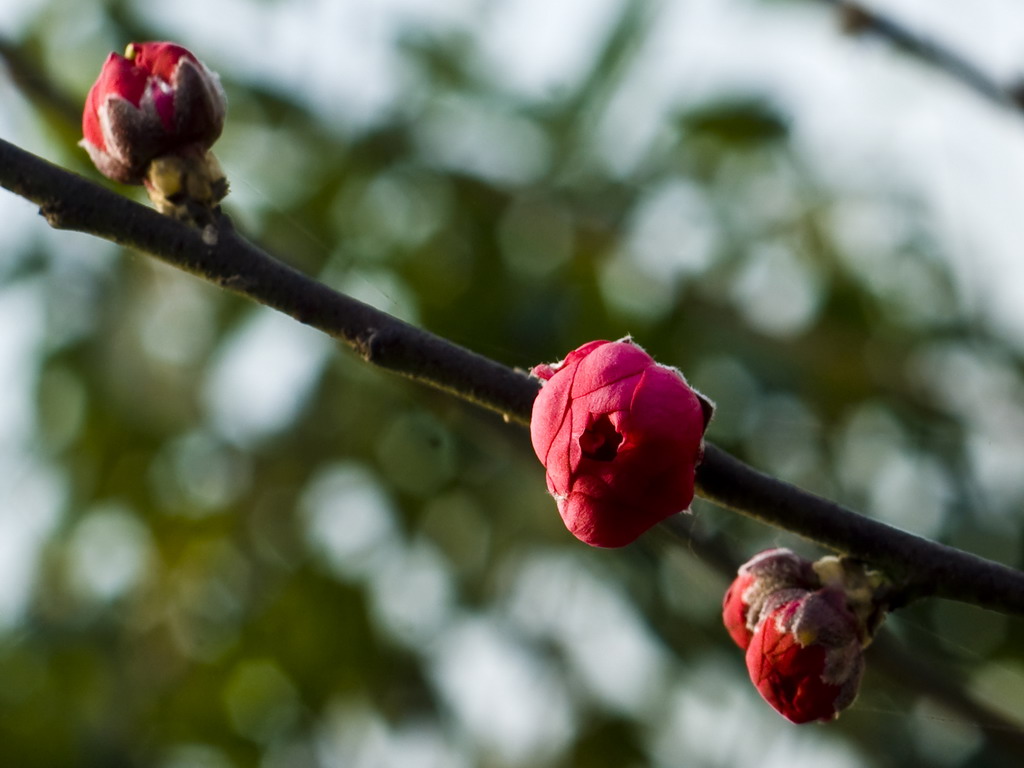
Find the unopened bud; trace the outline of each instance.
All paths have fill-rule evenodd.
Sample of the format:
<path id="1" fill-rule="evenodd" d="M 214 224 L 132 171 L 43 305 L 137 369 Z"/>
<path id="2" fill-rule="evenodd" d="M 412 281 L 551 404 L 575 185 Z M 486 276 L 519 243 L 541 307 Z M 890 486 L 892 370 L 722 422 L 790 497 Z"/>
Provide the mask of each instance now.
<path id="1" fill-rule="evenodd" d="M 219 165 L 209 150 L 223 130 L 227 104 L 219 79 L 185 48 L 168 42 L 130 43 L 124 57 L 111 52 L 88 95 L 83 114 L 83 145 L 99 171 L 110 178 L 123 183 L 143 184 L 161 212 L 195 221 L 198 211 L 212 209 L 227 192 L 227 183 Z"/>

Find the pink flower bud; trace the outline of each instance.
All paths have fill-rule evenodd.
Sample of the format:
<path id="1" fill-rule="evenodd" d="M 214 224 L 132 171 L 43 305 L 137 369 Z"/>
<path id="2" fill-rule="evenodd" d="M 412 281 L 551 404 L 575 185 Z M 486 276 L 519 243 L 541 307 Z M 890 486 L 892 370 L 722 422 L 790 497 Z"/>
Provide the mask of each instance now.
<path id="1" fill-rule="evenodd" d="M 226 100 L 218 78 L 183 47 L 168 42 L 130 43 L 124 57 L 111 52 L 87 97 L 83 117 L 83 146 L 101 173 L 119 182 L 137 184 L 143 183 L 152 160 L 167 155 L 192 155 L 203 157 L 222 131 L 225 118 Z"/>
<path id="2" fill-rule="evenodd" d="M 532 445 L 547 470 L 547 486 L 568 529 L 578 538 L 592 546 L 615 547 L 627 545 L 652 526 L 675 513 L 687 510 L 694 493 L 694 471 L 702 456 L 702 437 L 714 406 L 689 387 L 678 370 L 657 364 L 645 351 L 627 338 L 616 342 L 594 341 L 573 350 L 560 364 L 535 366 L 532 374 L 547 381 L 534 402 L 531 423 Z"/>
<path id="3" fill-rule="evenodd" d="M 812 563 L 800 557 L 788 549 L 780 548 L 761 552 L 738 569 L 738 575 L 726 593 L 723 603 L 723 622 L 733 640 L 742 650 L 747 648 L 755 630 L 762 618 L 783 602 L 798 598 L 806 591 L 818 589 L 821 585 Z"/>
<path id="4" fill-rule="evenodd" d="M 830 720 L 855 700 L 863 670 L 862 640 L 857 621 L 846 605 L 842 590 L 828 588 L 808 593 L 778 605 L 757 626 L 746 652 L 746 663 L 751 679 L 764 699 L 783 716 L 795 723 Z"/>

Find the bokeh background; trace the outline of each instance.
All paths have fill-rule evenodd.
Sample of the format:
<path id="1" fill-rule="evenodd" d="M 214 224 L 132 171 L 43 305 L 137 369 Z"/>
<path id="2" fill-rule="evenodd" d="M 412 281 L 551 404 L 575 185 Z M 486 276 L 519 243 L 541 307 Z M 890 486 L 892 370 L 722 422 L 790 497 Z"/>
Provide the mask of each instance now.
<path id="1" fill-rule="evenodd" d="M 708 437 L 761 469 L 827 495 L 885 521 L 1018 567 L 1024 564 L 1024 270 L 1021 265 L 1024 119 L 881 41 L 844 34 L 833 8 L 813 0 L 298 0 L 175 1 L 3 0 L 0 35 L 23 65 L 0 68 L 0 136 L 92 178 L 73 115 L 14 83 L 31 72 L 78 108 L 107 53 L 133 40 L 170 39 L 188 46 L 222 77 L 230 102 L 228 126 L 216 149 L 233 186 L 225 207 L 245 233 L 284 260 L 338 288 L 511 366 L 556 360 L 584 341 L 630 334 L 720 404 Z M 873 657 L 857 704 L 832 725 L 790 726 L 759 699 L 719 621 L 728 568 L 765 547 L 785 544 L 816 558 L 813 546 L 697 501 L 691 543 L 658 529 L 623 551 L 588 550 L 562 528 L 524 430 L 439 393 L 374 370 L 314 331 L 141 256 L 80 234 L 52 232 L 29 203 L 0 193 L 0 763 L 13 766 L 540 768 L 547 766 L 1019 766 L 1024 735 L 1024 625 L 1021 620 L 937 600 L 890 617 L 884 638 L 923 664 Z M 959 4 L 880 0 L 877 7 L 962 53 L 1002 84 L 1024 73 L 1024 10 L 1013 0 Z M 983 707 L 970 718 L 955 710 L 961 694 Z"/>

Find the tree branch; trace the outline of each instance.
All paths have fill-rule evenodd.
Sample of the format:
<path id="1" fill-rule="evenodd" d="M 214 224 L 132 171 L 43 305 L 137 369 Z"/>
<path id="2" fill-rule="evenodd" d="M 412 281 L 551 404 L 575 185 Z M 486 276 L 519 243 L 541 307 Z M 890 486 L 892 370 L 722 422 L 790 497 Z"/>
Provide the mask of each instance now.
<path id="1" fill-rule="evenodd" d="M 1024 573 L 867 518 L 836 503 L 757 471 L 713 445 L 709 445 L 697 475 L 701 495 L 709 500 L 758 520 L 799 534 L 827 547 L 861 559 L 882 570 L 899 585 L 893 599 L 899 605 L 929 594 L 1015 613 L 1024 613 Z"/>
<path id="2" fill-rule="evenodd" d="M 843 30 L 851 34 L 871 34 L 886 40 L 900 50 L 950 76 L 985 98 L 1001 106 L 1024 112 L 1024 93 L 1020 83 L 1004 86 L 972 62 L 943 45 L 912 30 L 882 13 L 853 0 L 818 0 L 833 5 L 838 9 Z"/>
<path id="3" fill-rule="evenodd" d="M 149 254 L 211 282 L 283 312 L 348 344 L 370 363 L 439 388 L 501 414 L 507 420 L 527 425 L 539 383 L 525 375 L 337 292 L 283 264 L 238 235 L 225 217 L 221 226 L 199 230 L 168 218 L 0 139 L 0 185 L 38 205 L 52 227 L 91 234 Z M 711 501 L 869 563 L 885 571 L 898 584 L 894 605 L 928 594 L 968 602 L 1004 612 L 1024 614 L 1024 573 L 913 535 L 871 519 L 757 471 L 710 444 L 697 471 L 698 493 Z"/>
<path id="4" fill-rule="evenodd" d="M 348 344 L 368 362 L 425 382 L 503 414 L 507 418 L 527 422 L 532 401 L 539 384 L 522 374 L 449 342 L 325 286 L 273 258 L 237 234 L 226 217 L 221 217 L 220 226 L 200 230 L 183 224 L 0 140 L 0 185 L 40 206 L 40 212 L 54 228 L 91 234 L 146 253 L 222 287 L 279 310 Z"/>

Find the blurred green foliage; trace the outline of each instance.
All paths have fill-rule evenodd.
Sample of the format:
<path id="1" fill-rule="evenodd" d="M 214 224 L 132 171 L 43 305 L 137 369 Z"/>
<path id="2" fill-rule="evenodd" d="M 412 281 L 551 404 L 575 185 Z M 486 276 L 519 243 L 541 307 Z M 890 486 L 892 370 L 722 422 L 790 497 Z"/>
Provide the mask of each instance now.
<path id="1" fill-rule="evenodd" d="M 829 727 L 792 728 L 759 701 L 717 615 L 728 575 L 662 530 L 624 551 L 588 551 L 563 530 L 524 431 L 438 393 L 378 372 L 288 321 L 139 256 L 60 234 L 3 255 L 4 292 L 27 286 L 45 300 L 46 314 L 36 352 L 32 455 L 59 496 L 56 518 L 41 536 L 29 602 L 0 633 L 0 763 L 20 766 L 588 766 L 797 764 L 990 766 L 1013 763 L 987 734 L 927 700 L 914 681 L 870 671 L 857 706 Z M 558 358 L 584 341 L 629 334 L 719 403 L 709 438 L 768 472 L 938 539 L 1020 567 L 1023 484 L 1006 478 L 1000 458 L 1019 456 L 1024 372 L 1019 351 L 972 316 L 910 192 L 880 182 L 869 194 L 837 187 L 808 167 L 792 139 L 790 115 L 762 94 L 721 94 L 674 114 L 639 161 L 622 171 L 599 141 L 598 129 L 652 23 L 652 5 L 627 2 L 579 83 L 542 99 L 528 99 L 479 74 L 464 36 L 408 32 L 396 54 L 414 76 L 397 109 L 365 127 L 345 128 L 302 98 L 233 69 L 229 53 L 197 51 L 220 71 L 230 98 L 230 120 L 218 150 L 234 185 L 226 208 L 255 240 L 299 269 L 478 352 L 521 368 Z M 891 631 L 950 677 L 1021 722 L 1024 626 L 965 606 L 920 605 L 891 620 Z M 16 43 L 62 86 L 82 96 L 108 42 L 171 37 L 127 1 L 91 6 L 99 43 L 76 38 L 53 1 Z M 698 502 L 696 530 L 738 560 L 780 543 L 816 554 L 791 537 Z M 44 109 L 35 116 L 50 157 L 88 173 L 74 127 Z M 1005 417 L 978 416 L 981 398 Z M 61 44 L 75 67 L 56 67 Z"/>

